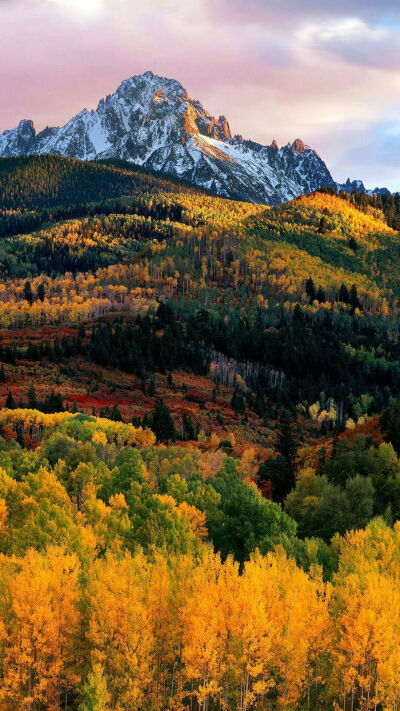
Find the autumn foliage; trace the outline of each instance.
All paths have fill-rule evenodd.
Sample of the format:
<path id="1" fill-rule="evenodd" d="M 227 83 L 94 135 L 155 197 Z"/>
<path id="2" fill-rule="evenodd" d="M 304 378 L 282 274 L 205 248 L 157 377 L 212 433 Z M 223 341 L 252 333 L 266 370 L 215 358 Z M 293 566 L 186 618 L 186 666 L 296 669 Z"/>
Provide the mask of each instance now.
<path id="1" fill-rule="evenodd" d="M 400 550 L 400 525 L 391 528 L 377 519 L 363 531 L 350 532 L 333 544 L 338 560 L 333 576 L 327 580 L 309 541 L 309 565 L 303 570 L 291 555 L 288 537 L 263 555 L 255 549 L 241 565 L 230 555 L 215 553 L 209 541 L 210 512 L 217 516 L 218 494 L 203 477 L 190 495 L 190 479 L 171 473 L 183 464 L 186 471 L 196 463 L 185 450 L 155 448 L 152 433 L 104 419 L 64 413 L 48 416 L 33 410 L 0 411 L 1 425 L 43 428 L 41 443 L 35 451 L 21 449 L 14 443 L 1 444 L 0 500 L 0 707 L 6 711 L 80 709 L 212 709 L 335 708 L 339 705 L 363 709 L 375 705 L 395 710 L 400 694 L 397 672 L 400 629 L 398 573 Z M 225 481 L 237 486 L 230 458 L 225 460 Z M 163 490 L 158 463 L 169 476 Z M 157 520 L 163 520 L 162 541 L 156 529 Z M 249 467 L 245 456 L 241 468 Z"/>
<path id="2" fill-rule="evenodd" d="M 138 171 L 126 163 L 84 163 L 52 156 L 0 160 L 0 393 L 7 406 L 0 410 L 0 711 L 398 711 L 400 700 L 400 504 L 399 351 L 400 245 L 394 227 L 399 215 L 399 200 L 336 195 L 323 191 L 272 208 L 216 198 L 184 184 Z"/>

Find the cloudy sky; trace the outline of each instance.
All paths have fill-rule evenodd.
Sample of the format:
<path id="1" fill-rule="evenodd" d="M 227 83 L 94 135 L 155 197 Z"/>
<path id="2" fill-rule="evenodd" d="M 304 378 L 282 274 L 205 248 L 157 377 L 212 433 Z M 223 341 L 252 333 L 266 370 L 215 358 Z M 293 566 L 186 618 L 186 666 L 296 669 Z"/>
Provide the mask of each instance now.
<path id="1" fill-rule="evenodd" d="M 275 137 L 281 145 L 298 137 L 319 151 L 336 179 L 362 178 L 369 187 L 385 185 L 400 191 L 400 0 L 0 0 L 0 131 L 14 127 L 21 118 L 33 118 L 37 129 L 63 123 L 84 107 L 94 108 L 101 97 L 113 92 L 122 79 L 151 69 L 155 73 L 179 79 L 191 97 L 199 99 L 211 113 L 227 115 L 233 132 L 269 144 Z"/>

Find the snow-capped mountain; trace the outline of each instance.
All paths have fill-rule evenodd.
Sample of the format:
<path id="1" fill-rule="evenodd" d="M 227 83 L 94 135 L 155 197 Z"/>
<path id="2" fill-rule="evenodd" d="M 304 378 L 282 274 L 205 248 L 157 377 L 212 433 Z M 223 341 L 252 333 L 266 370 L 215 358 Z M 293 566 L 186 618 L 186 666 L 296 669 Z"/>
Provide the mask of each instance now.
<path id="1" fill-rule="evenodd" d="M 17 127 L 0 135 L 0 156 L 13 156 L 35 153 L 52 153 L 86 160 L 116 158 L 184 179 L 213 191 L 219 195 L 273 205 L 312 191 L 322 186 L 337 187 L 328 169 L 318 154 L 298 139 L 280 148 L 275 141 L 270 146 L 264 146 L 237 135 L 232 137 L 228 122 L 223 115 L 217 119 L 210 115 L 200 102 L 190 99 L 186 91 L 178 81 L 157 76 L 149 71 L 122 82 L 115 93 L 100 101 L 96 110 L 89 111 L 85 109 L 60 128 L 47 128 L 37 134 L 32 121 L 22 120 Z"/>

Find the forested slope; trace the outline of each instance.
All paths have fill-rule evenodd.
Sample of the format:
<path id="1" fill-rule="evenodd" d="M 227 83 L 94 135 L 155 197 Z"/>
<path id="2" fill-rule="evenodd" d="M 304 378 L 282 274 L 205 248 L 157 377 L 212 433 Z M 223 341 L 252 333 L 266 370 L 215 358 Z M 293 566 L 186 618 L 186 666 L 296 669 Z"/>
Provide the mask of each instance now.
<path id="1" fill-rule="evenodd" d="M 397 670 L 400 641 L 399 597 L 400 437 L 399 236 L 395 228 L 395 203 L 319 191 L 274 208 L 221 199 L 125 166 L 83 163 L 49 156 L 0 161 L 0 546 L 0 707 L 8 711 L 57 711 L 202 709 L 343 709 L 397 708 L 400 694 Z"/>

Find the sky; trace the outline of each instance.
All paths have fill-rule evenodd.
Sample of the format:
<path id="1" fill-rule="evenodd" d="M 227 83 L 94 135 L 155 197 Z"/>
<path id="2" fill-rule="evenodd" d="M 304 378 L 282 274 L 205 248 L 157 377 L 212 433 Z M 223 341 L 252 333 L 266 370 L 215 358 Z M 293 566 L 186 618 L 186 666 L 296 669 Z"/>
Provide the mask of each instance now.
<path id="1" fill-rule="evenodd" d="M 0 131 L 16 126 L 21 118 L 32 118 L 38 131 L 47 125 L 61 125 L 84 107 L 95 108 L 100 98 L 114 91 L 123 79 L 148 70 L 180 81 L 193 99 L 199 99 L 213 115 L 226 114 L 233 132 L 268 145 L 274 138 L 282 145 L 299 137 L 322 156 L 336 181 L 362 178 L 367 187 L 385 186 L 400 191 L 400 0 L 0 0 Z"/>

